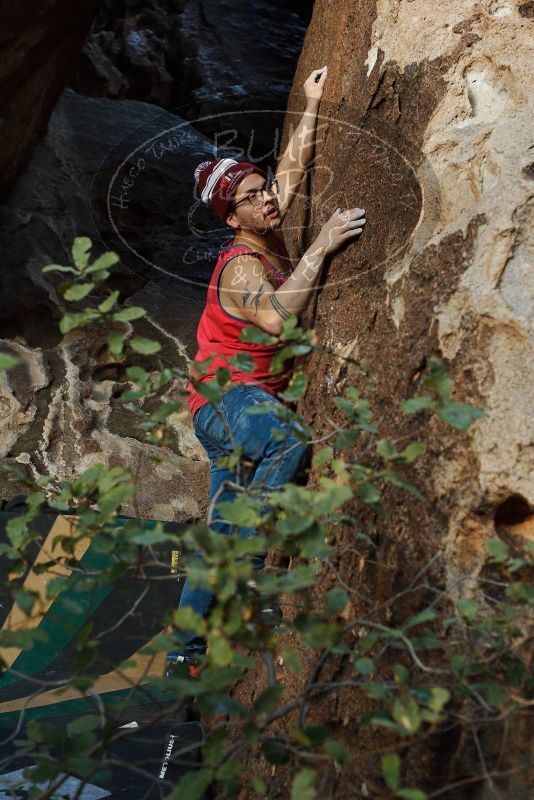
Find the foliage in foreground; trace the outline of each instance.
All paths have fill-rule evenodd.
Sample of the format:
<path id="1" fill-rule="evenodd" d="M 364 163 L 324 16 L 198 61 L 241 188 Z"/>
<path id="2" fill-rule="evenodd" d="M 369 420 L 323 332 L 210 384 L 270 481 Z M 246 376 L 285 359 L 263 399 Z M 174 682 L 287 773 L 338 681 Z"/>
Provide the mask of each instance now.
<path id="1" fill-rule="evenodd" d="M 154 562 L 152 545 L 167 541 L 182 552 L 203 551 L 204 561 L 190 566 L 190 580 L 215 592 L 217 603 L 206 621 L 187 608 L 172 613 L 160 621 L 166 630 L 144 650 L 153 654 L 173 649 L 173 630 L 194 630 L 208 639 L 208 650 L 196 682 L 181 676 L 151 680 L 151 690 L 171 693 L 165 716 L 172 721 L 191 700 L 208 720 L 201 767 L 167 789 L 172 800 L 195 800 L 211 785 L 217 798 L 235 798 L 244 785 L 259 797 L 269 797 L 269 785 L 246 768 L 251 752 L 291 772 L 291 800 L 319 799 L 318 779 L 328 763 L 335 777 L 351 760 L 355 743 L 348 732 L 306 722 L 317 702 L 340 690 L 357 693 L 373 709 L 352 724 L 380 727 L 389 733 L 381 762 L 385 796 L 422 800 L 447 786 L 431 786 L 430 792 L 403 784 L 404 761 L 397 753 L 428 735 L 463 730 L 478 738 L 480 727 L 525 711 L 530 681 L 525 646 L 527 612 L 533 601 L 532 586 L 524 579 L 532 560 L 532 549 L 519 558 L 498 539 L 488 541 L 488 560 L 495 578 L 456 585 L 457 602 L 430 578 L 439 573 L 439 554 L 407 581 L 407 588 L 381 605 L 359 592 L 340 575 L 343 556 L 356 552 L 367 563 L 373 563 L 377 547 L 354 513 L 363 504 L 383 514 L 382 497 L 388 486 L 397 488 L 424 504 L 424 498 L 406 474 L 426 450 L 420 441 L 402 445 L 382 437 L 365 394 L 368 376 L 364 364 L 344 358 L 356 381 L 333 399 L 331 430 L 319 439 L 289 405 L 278 412 L 287 419 L 301 422 L 302 436 L 315 444 L 312 478 L 306 487 L 289 483 L 263 501 L 260 489 L 238 485 L 236 500 L 223 506 L 225 518 L 238 525 L 256 526 L 261 534 L 253 539 L 222 537 L 203 524 L 192 525 L 182 534 L 169 534 L 159 523 L 148 530 L 139 519 L 115 524 L 122 507 L 134 494 L 133 476 L 123 469 L 95 466 L 70 482 L 44 476 L 28 485 L 28 513 L 11 519 L 0 553 L 10 561 L 9 592 L 29 620 L 39 606 L 39 595 L 23 587 L 23 578 L 31 562 L 30 549 L 39 536 L 32 529 L 32 521 L 45 504 L 63 514 L 76 509 L 77 528 L 58 540 L 73 572 L 69 578 L 59 575 L 46 586 L 47 597 L 59 600 L 70 581 L 76 580 L 78 590 L 88 592 L 131 573 L 143 580 L 143 566 Z M 30 755 L 37 767 L 25 774 L 34 784 L 31 800 L 59 794 L 67 772 L 90 782 L 104 782 L 108 776 L 107 752 L 112 743 L 131 734 L 94 701 L 94 711 L 61 730 L 33 719 L 19 736 L 18 753 Z M 75 239 L 72 266 L 51 265 L 44 270 L 68 276 L 60 290 L 67 301 L 97 298 L 90 307 L 65 314 L 59 326 L 64 334 L 86 325 L 102 327 L 111 359 L 158 356 L 160 343 L 134 333 L 131 323 L 146 315 L 140 307 L 120 307 L 118 292 L 105 289 L 110 267 L 119 259 L 110 252 L 89 263 L 90 240 Z M 173 437 L 166 424 L 184 407 L 180 399 L 153 403 L 177 381 L 187 378 L 182 369 L 162 364 L 157 372 L 137 364 L 126 369 L 131 386 L 121 399 L 138 419 L 140 432 L 150 443 L 167 442 Z M 465 432 L 482 412 L 453 398 L 453 387 L 442 362 L 433 358 L 422 380 L 424 393 L 399 403 L 404 414 L 437 415 L 443 423 Z M 65 683 L 92 698 L 100 640 L 87 625 L 76 640 L 76 656 L 70 677 Z M 312 332 L 301 331 L 293 317 L 286 322 L 280 338 L 284 345 L 273 369 L 281 369 L 284 358 L 319 350 Z M 284 596 L 291 611 L 277 631 L 254 623 L 260 595 Z M 265 670 L 268 678 L 264 691 L 247 706 L 231 694 L 246 670 Z M 291 570 L 270 568 L 258 577 L 253 574 L 249 556 L 266 549 L 267 544 L 292 560 Z M 39 627 L 0 632 L 0 647 L 33 648 L 43 637 Z M 108 558 L 107 567 L 89 571 L 76 556 L 77 544 L 89 536 L 95 551 Z M 298 696 L 286 697 L 275 666 L 281 657 L 287 671 L 305 677 Z M 214 381 L 196 384 L 210 402 L 217 403 L 228 384 L 229 371 L 220 368 Z M 418 599 L 419 611 L 399 625 L 388 624 L 397 603 L 408 595 Z M 298 371 L 284 397 L 297 402 L 306 392 L 307 375 Z M 244 332 L 246 340 L 261 343 L 277 341 L 253 326 Z M 344 665 L 333 681 L 320 678 L 331 660 Z M 321 596 L 319 583 L 326 572 L 335 578 L 335 586 Z M 240 455 L 238 447 L 220 462 L 236 468 Z M 250 360 L 242 354 L 233 358 L 241 371 L 252 370 Z M 8 370 L 16 364 L 11 356 L 1 357 L 0 368 Z M 54 790 L 37 788 L 39 781 L 49 781 Z M 57 564 L 52 558 L 39 569 L 53 569 Z"/>

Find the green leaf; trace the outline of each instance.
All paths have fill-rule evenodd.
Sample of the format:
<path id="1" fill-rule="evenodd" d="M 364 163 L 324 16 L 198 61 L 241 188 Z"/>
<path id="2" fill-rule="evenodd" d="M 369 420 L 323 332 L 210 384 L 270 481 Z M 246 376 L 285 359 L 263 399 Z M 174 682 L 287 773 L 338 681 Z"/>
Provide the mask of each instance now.
<path id="1" fill-rule="evenodd" d="M 114 291 L 98 306 L 98 310 L 103 314 L 107 314 L 112 310 L 116 303 L 118 299 L 119 295 L 119 291 Z"/>
<path id="2" fill-rule="evenodd" d="M 109 490 L 100 495 L 99 504 L 99 508 L 101 513 L 107 516 L 120 509 L 121 504 L 131 497 L 135 488 L 132 483 L 125 483 L 120 485 L 115 486 Z"/>
<path id="3" fill-rule="evenodd" d="M 21 363 L 20 359 L 7 353 L 0 353 L 0 370 L 3 371 L 8 370 L 20 363 Z"/>
<path id="4" fill-rule="evenodd" d="M 488 701 L 490 703 L 498 708 L 504 707 L 508 700 L 508 693 L 505 687 L 495 681 L 488 681 L 480 685 L 481 692 Z"/>
<path id="5" fill-rule="evenodd" d="M 506 545 L 499 539 L 493 538 L 486 541 L 486 548 L 494 560 L 500 563 L 506 560 L 508 556 L 508 551 Z"/>
<path id="6" fill-rule="evenodd" d="M 333 457 L 333 448 L 329 446 L 322 448 L 314 454 L 313 459 L 313 468 L 317 467 L 329 462 Z"/>
<path id="7" fill-rule="evenodd" d="M 130 306 L 132 307 L 127 307 L 118 311 L 113 314 L 113 320 L 121 322 L 127 322 L 135 320 L 140 318 L 146 315 L 146 311 L 143 307 Z"/>
<path id="8" fill-rule="evenodd" d="M 92 246 L 91 240 L 87 237 L 76 237 L 74 240 L 71 251 L 73 260 L 76 266 L 80 267 L 84 267 L 87 265 L 89 257 L 89 251 Z"/>
<path id="9" fill-rule="evenodd" d="M 107 344 L 109 351 L 113 356 L 118 357 L 122 355 L 124 344 L 124 334 L 121 330 L 113 329 L 107 334 Z"/>
<path id="10" fill-rule="evenodd" d="M 157 341 L 142 337 L 133 337 L 129 342 L 130 347 L 136 352 L 145 355 L 150 355 L 159 352 L 161 349 L 161 344 Z"/>
<path id="11" fill-rule="evenodd" d="M 505 592 L 508 599 L 514 603 L 518 603 L 532 605 L 534 604 L 534 585 L 519 581 L 515 581 L 507 586 Z"/>
<path id="12" fill-rule="evenodd" d="M 455 654 L 450 658 L 451 669 L 456 673 L 461 673 L 464 668 L 466 663 L 466 659 L 464 655 L 460 654 Z"/>
<path id="13" fill-rule="evenodd" d="M 395 449 L 389 441 L 382 439 L 377 442 L 376 448 L 379 455 L 385 460 L 390 460 L 394 458 L 397 454 Z"/>
<path id="14" fill-rule="evenodd" d="M 48 636 L 38 628 L 35 629 L 10 631 L 6 630 L 0 630 L 0 647 L 15 647 L 25 651 L 33 648 L 36 642 L 48 642 Z"/>
<path id="15" fill-rule="evenodd" d="M 384 480 L 393 485 L 403 489 L 414 496 L 423 502 L 425 499 L 421 493 L 414 485 L 401 475 L 393 470 L 387 470 L 384 475 Z"/>
<path id="16" fill-rule="evenodd" d="M 263 742 L 261 749 L 266 760 L 271 764 L 278 765 L 286 763 L 289 759 L 289 753 L 281 740 L 273 739 Z"/>
<path id="17" fill-rule="evenodd" d="M 307 388 L 308 382 L 308 375 L 303 372 L 297 372 L 292 377 L 289 386 L 284 392 L 280 394 L 280 397 L 290 402 L 294 402 L 300 399 L 304 394 Z"/>
<path id="18" fill-rule="evenodd" d="M 173 535 L 168 533 L 161 526 L 153 529 L 142 527 L 128 536 L 128 541 L 146 547 L 166 541 L 173 541 Z"/>
<path id="19" fill-rule="evenodd" d="M 262 344 L 267 345 L 274 344 L 279 340 L 274 336 L 270 335 L 258 327 L 251 325 L 253 326 L 247 326 L 241 331 L 240 338 L 241 341 L 249 343 Z"/>
<path id="20" fill-rule="evenodd" d="M 335 442 L 335 450 L 344 450 L 353 448 L 360 436 L 360 431 L 353 429 L 351 430 L 345 430 L 340 432 L 336 435 Z"/>
<path id="21" fill-rule="evenodd" d="M 224 748 L 228 735 L 228 730 L 221 728 L 212 733 L 202 748 L 202 760 L 204 765 L 212 767 L 216 767 L 222 759 Z"/>
<path id="22" fill-rule="evenodd" d="M 284 365 L 287 360 L 297 356 L 307 354 L 312 348 L 308 345 L 294 345 L 287 345 L 278 351 L 273 358 L 269 370 L 271 374 L 279 374 L 284 369 Z"/>
<path id="23" fill-rule="evenodd" d="M 110 274 L 108 270 L 101 270 L 92 274 L 92 279 L 95 284 L 100 284 L 106 281 Z"/>
<path id="24" fill-rule="evenodd" d="M 428 608 L 410 617 L 405 623 L 402 630 L 407 630 L 410 628 L 425 622 L 434 621 L 439 615 L 434 609 Z"/>
<path id="25" fill-rule="evenodd" d="M 349 762 L 351 758 L 351 753 L 342 743 L 336 740 L 326 740 L 323 746 L 326 753 L 328 755 L 340 764 L 344 764 Z"/>
<path id="26" fill-rule="evenodd" d="M 234 498 L 233 500 L 220 502 L 216 504 L 217 509 L 222 518 L 226 521 L 244 527 L 255 527 L 261 520 L 261 515 L 259 512 L 259 502 L 245 495 L 241 495 Z"/>
<path id="27" fill-rule="evenodd" d="M 395 790 L 399 787 L 400 777 L 400 770 L 401 764 L 399 756 L 396 754 L 391 753 L 386 755 L 382 759 L 382 773 L 389 789 Z"/>
<path id="28" fill-rule="evenodd" d="M 126 372 L 129 379 L 133 382 L 139 385 L 143 385 L 148 381 L 149 377 L 147 372 L 142 368 L 138 366 L 135 366 L 127 368 Z"/>
<path id="29" fill-rule="evenodd" d="M 368 657 L 361 657 L 354 662 L 354 666 L 356 671 L 362 675 L 366 676 L 372 673 L 375 669 L 375 664 L 372 658 Z"/>
<path id="30" fill-rule="evenodd" d="M 404 463 L 411 463 L 417 459 L 426 449 L 426 445 L 422 443 L 415 442 L 408 445 L 404 450 L 401 455 L 403 459 Z"/>
<path id="31" fill-rule="evenodd" d="M 64 334 L 75 328 L 83 326 L 93 321 L 98 315 L 96 311 L 90 309 L 82 312 L 65 314 L 59 322 L 60 331 Z"/>
<path id="32" fill-rule="evenodd" d="M 486 417 L 485 413 L 468 404 L 458 403 L 452 401 L 448 401 L 439 406 L 438 413 L 443 420 L 454 427 L 460 430 L 467 430 L 475 419 Z"/>
<path id="33" fill-rule="evenodd" d="M 222 393 L 220 387 L 216 381 L 210 380 L 211 381 L 197 382 L 193 384 L 196 391 L 214 405 L 217 405 L 221 398 Z"/>
<path id="34" fill-rule="evenodd" d="M 260 779 L 256 777 L 251 777 L 251 785 L 256 794 L 261 795 L 265 795 L 267 792 L 267 788 L 265 783 Z"/>
<path id="35" fill-rule="evenodd" d="M 234 654 L 228 639 L 220 633 L 212 632 L 208 634 L 208 651 L 210 660 L 218 667 L 224 667 L 230 665 L 232 662 Z"/>
<path id="36" fill-rule="evenodd" d="M 174 625 L 180 630 L 191 631 L 201 636 L 205 634 L 207 629 L 207 624 L 205 620 L 189 606 L 185 606 L 175 611 L 174 610 L 172 617 Z"/>
<path id="37" fill-rule="evenodd" d="M 400 408 L 404 413 L 413 414 L 425 409 L 432 409 L 434 406 L 434 402 L 430 396 L 419 396 L 418 397 L 407 399 L 401 403 Z"/>
<path id="38" fill-rule="evenodd" d="M 77 301 L 82 299 L 88 295 L 94 288 L 94 283 L 89 283 L 79 284 L 69 287 L 64 293 L 64 298 L 68 301 Z"/>
<path id="39" fill-rule="evenodd" d="M 84 270 L 86 274 L 98 272 L 106 270 L 120 260 L 118 255 L 112 251 L 108 251 L 103 254 L 94 261 L 89 267 Z"/>
<path id="40" fill-rule="evenodd" d="M 439 713 L 450 699 L 450 691 L 441 687 L 433 687 L 431 690 L 431 696 L 427 703 L 428 706 L 431 710 Z"/>
<path id="41" fill-rule="evenodd" d="M 236 369 L 242 372 L 249 373 L 253 372 L 255 368 L 255 363 L 252 357 L 249 353 L 242 352 L 237 354 L 233 356 L 229 359 L 229 363 Z"/>
<path id="42" fill-rule="evenodd" d="M 418 789 L 412 788 L 404 788 L 397 791 L 397 797 L 404 798 L 404 800 L 428 800 L 428 795 L 423 791 Z"/>
<path id="43" fill-rule="evenodd" d="M 101 722 L 100 717 L 96 715 L 86 715 L 72 721 L 67 724 L 66 731 L 68 736 L 74 736 L 91 731 L 100 726 Z"/>
<path id="44" fill-rule="evenodd" d="M 316 778 L 316 771 L 309 768 L 302 768 L 295 776 L 292 783 L 291 794 L 291 800 L 315 800 L 316 796 L 316 792 L 314 786 Z"/>
<path id="45" fill-rule="evenodd" d="M 408 681 L 410 675 L 408 669 L 404 665 L 400 664 L 396 664 L 393 668 L 394 677 L 397 683 L 402 686 L 406 685 Z"/>
<path id="46" fill-rule="evenodd" d="M 71 267 L 54 264 L 46 265 L 42 270 L 43 273 L 53 272 L 68 273 L 76 275 L 78 274 L 77 270 Z"/>
<path id="47" fill-rule="evenodd" d="M 419 707 L 416 701 L 412 697 L 406 696 L 396 699 L 393 704 L 392 711 L 393 719 L 402 727 L 407 734 L 412 734 L 416 733 L 420 726 L 421 722 Z"/>
<path id="48" fill-rule="evenodd" d="M 449 399 L 453 385 L 451 380 L 448 376 L 444 362 L 440 359 L 433 357 L 429 363 L 429 374 L 424 376 L 422 380 L 424 384 L 428 386 L 443 400 Z"/>
<path id="49" fill-rule="evenodd" d="M 298 323 L 298 318 L 296 314 L 291 314 L 288 319 L 283 322 L 281 335 L 283 339 L 299 338 L 308 333 L 297 327 Z"/>
<path id="50" fill-rule="evenodd" d="M 237 759 L 228 759 L 218 769 L 215 776 L 216 780 L 219 781 L 226 782 L 233 781 L 243 773 L 246 769 L 245 765 Z"/>
<path id="51" fill-rule="evenodd" d="M 216 370 L 216 382 L 222 387 L 226 385 L 230 378 L 231 374 L 230 370 L 224 367 L 221 367 Z"/>
<path id="52" fill-rule="evenodd" d="M 325 726 L 315 724 L 313 725 L 309 725 L 305 727 L 303 732 L 310 744 L 308 746 L 314 747 L 318 747 L 326 740 L 327 734 L 327 730 Z"/>
<path id="53" fill-rule="evenodd" d="M 361 483 L 357 484 L 355 488 L 356 492 L 361 496 L 365 503 L 374 504 L 379 502 L 381 496 L 380 491 L 376 485 L 368 481 Z"/>
<path id="54" fill-rule="evenodd" d="M 338 614 L 347 604 L 348 600 L 348 596 L 345 590 L 340 587 L 335 587 L 328 591 L 326 597 L 327 598 L 326 609 L 328 615 Z"/>
<path id="55" fill-rule="evenodd" d="M 345 502 L 353 497 L 353 493 L 349 487 L 337 484 L 332 478 L 322 476 L 319 480 L 322 490 L 315 499 L 315 511 L 319 514 L 331 513 Z"/>
<path id="56" fill-rule="evenodd" d="M 387 688 L 380 683 L 376 682 L 368 682 L 363 687 L 368 697 L 378 700 L 387 700 L 389 696 L 389 692 Z"/>
<path id="57" fill-rule="evenodd" d="M 199 800 L 212 781 L 212 771 L 208 769 L 201 769 L 197 772 L 189 772 L 182 776 L 170 795 L 168 796 L 168 800 Z"/>
<path id="58" fill-rule="evenodd" d="M 284 665 L 294 674 L 299 674 L 302 668 L 300 658 L 298 654 L 293 648 L 288 648 L 283 650 L 282 654 L 284 661 Z"/>
<path id="59" fill-rule="evenodd" d="M 283 694 L 284 688 L 282 685 L 277 684 L 267 688 L 267 689 L 263 691 L 254 705 L 254 710 L 256 714 L 261 714 L 270 712 L 277 706 Z"/>
<path id="60" fill-rule="evenodd" d="M 466 619 L 473 619 L 477 616 L 478 608 L 478 602 L 465 598 L 461 598 L 458 602 L 458 608 L 460 615 Z"/>
<path id="61" fill-rule="evenodd" d="M 34 592 L 23 589 L 19 589 L 14 592 L 14 599 L 17 606 L 28 616 L 30 615 L 35 604 L 39 596 Z"/>

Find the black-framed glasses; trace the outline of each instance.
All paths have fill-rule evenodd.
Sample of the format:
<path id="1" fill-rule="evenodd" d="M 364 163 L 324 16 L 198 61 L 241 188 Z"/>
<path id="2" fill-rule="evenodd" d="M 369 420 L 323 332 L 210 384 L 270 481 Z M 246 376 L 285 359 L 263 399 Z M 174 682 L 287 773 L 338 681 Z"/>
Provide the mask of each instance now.
<path id="1" fill-rule="evenodd" d="M 262 188 L 249 191 L 247 195 L 236 203 L 233 203 L 233 210 L 243 202 L 249 201 L 253 207 L 260 207 L 263 203 L 263 193 L 266 192 L 271 195 L 278 195 L 279 189 L 278 181 L 275 179 L 270 182 L 266 182 Z"/>

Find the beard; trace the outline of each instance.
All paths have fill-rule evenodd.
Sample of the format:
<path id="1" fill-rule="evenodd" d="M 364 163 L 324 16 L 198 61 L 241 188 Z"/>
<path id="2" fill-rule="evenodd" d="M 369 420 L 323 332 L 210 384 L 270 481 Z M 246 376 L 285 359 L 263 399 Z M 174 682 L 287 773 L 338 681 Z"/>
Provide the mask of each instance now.
<path id="1" fill-rule="evenodd" d="M 256 225 L 255 229 L 258 234 L 264 234 L 273 231 L 277 230 L 281 225 L 281 217 L 279 213 L 277 215 L 273 215 L 269 216 L 266 214 L 262 214 L 262 217 L 258 219 Z"/>

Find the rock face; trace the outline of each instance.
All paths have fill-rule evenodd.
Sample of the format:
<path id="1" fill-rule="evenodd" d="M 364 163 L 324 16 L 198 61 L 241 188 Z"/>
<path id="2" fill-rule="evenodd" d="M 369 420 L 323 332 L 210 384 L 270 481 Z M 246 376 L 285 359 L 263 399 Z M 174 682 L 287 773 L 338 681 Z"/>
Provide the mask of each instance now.
<path id="1" fill-rule="evenodd" d="M 0 212 L 0 230 L 5 256 L 1 280 L 3 348 L 21 355 L 24 365 L 15 369 L 3 391 L 7 412 L 3 419 L 2 454 L 34 471 L 70 478 L 92 463 L 123 464 L 142 474 L 136 514 L 182 520 L 202 514 L 206 463 L 189 425 L 176 421 L 175 453 L 162 451 L 155 461 L 156 448 L 137 442 L 133 419 L 123 411 L 117 398 L 125 384 L 124 364 L 106 362 L 101 355 L 103 341 L 97 330 L 78 330 L 61 340 L 57 325 L 64 305 L 55 280 L 40 274 L 45 263 L 69 263 L 69 247 L 75 235 L 89 235 L 99 252 L 107 247 L 120 251 L 121 264 L 112 281 L 125 300 L 148 309 L 145 334 L 163 339 L 162 362 L 186 365 L 185 341 L 193 341 L 196 303 L 201 305 L 202 284 L 182 283 L 183 255 L 194 235 L 187 222 L 193 200 L 182 174 L 191 174 L 199 159 L 210 157 L 209 143 L 179 118 L 152 105 L 136 102 L 87 99 L 67 90 L 53 115 L 46 140 L 38 146 L 30 165 Z M 134 164 L 139 174 L 126 193 L 122 183 Z M 114 190 L 113 175 L 123 189 Z M 173 150 L 160 150 L 171 141 Z"/>
<path id="2" fill-rule="evenodd" d="M 79 56 L 79 52 L 90 27 L 101 0 L 89 0 L 79 7 L 62 0 L 43 0 L 36 11 L 35 4 L 25 0 L 15 3 L 4 0 L 0 3 L 0 47 L 2 54 L 0 69 L 0 96 L 2 103 L 0 114 L 0 128 L 2 132 L 0 143 L 0 191 L 9 186 L 28 161 L 35 144 L 45 133 L 49 117 Z"/>
<path id="3" fill-rule="evenodd" d="M 483 408 L 488 416 L 476 423 L 468 437 L 439 430 L 442 446 L 420 470 L 426 489 L 447 521 L 446 532 L 440 523 L 438 542 L 448 548 L 451 562 L 478 569 L 484 557 L 484 539 L 494 531 L 494 514 L 512 496 L 534 501 L 534 467 L 531 442 L 532 387 L 524 381 L 533 357 L 534 286 L 527 278 L 527 265 L 532 256 L 532 153 L 528 122 L 533 104 L 526 43 L 533 30 L 521 2 L 449 3 L 438 13 L 419 0 L 410 3 L 384 2 L 362 4 L 357 15 L 347 3 L 317 3 L 295 79 L 297 87 L 320 52 L 329 69 L 317 163 L 348 204 L 365 207 L 369 223 L 361 240 L 332 261 L 316 308 L 315 323 L 321 339 L 379 366 L 373 400 L 392 433 L 401 422 L 391 404 L 416 392 L 420 372 L 431 355 L 441 355 L 448 362 L 458 395 Z M 323 358 L 312 365 L 316 378 L 306 401 L 314 406 L 309 416 L 320 422 L 326 387 L 342 385 L 334 358 Z M 309 238 L 316 234 L 330 196 L 319 171 Z M 296 207 L 295 220 L 304 212 Z"/>
<path id="4" fill-rule="evenodd" d="M 312 4 L 305 2 L 268 3 L 256 0 L 245 15 L 241 6 L 229 0 L 216 4 L 209 0 L 122 0 L 103 0 L 97 13 L 75 69 L 69 77 L 69 86 L 79 93 L 97 97 L 144 100 L 169 108 L 198 99 L 207 100 L 206 113 L 214 111 L 208 100 L 227 94 L 226 109 L 233 92 L 237 105 L 248 95 L 269 97 L 272 102 L 276 92 L 283 104 L 287 96 L 287 79 L 299 54 L 305 27 L 311 15 Z M 251 41 L 254 46 L 245 51 L 234 45 Z"/>
<path id="5" fill-rule="evenodd" d="M 534 458 L 532 448 L 532 382 L 526 377 L 533 362 L 534 285 L 527 278 L 527 265 L 532 259 L 532 142 L 529 127 L 533 100 L 529 46 L 533 25 L 525 3 L 508 1 L 427 3 L 423 0 L 365 0 L 357 2 L 317 0 L 294 81 L 297 90 L 315 64 L 328 64 L 329 74 L 322 106 L 311 210 L 303 201 L 292 210 L 289 222 L 295 252 L 310 242 L 336 206 L 365 207 L 368 223 L 362 238 L 332 260 L 310 322 L 333 354 L 314 357 L 306 367 L 312 379 L 301 409 L 318 434 L 329 429 L 327 416 L 335 417 L 330 397 L 354 382 L 371 402 L 385 438 L 426 441 L 428 450 L 410 476 L 427 498 L 426 503 L 407 502 L 393 489 L 386 497 L 387 518 L 378 520 L 361 508 L 353 508 L 377 543 L 376 564 L 362 570 L 356 553 L 337 565 L 343 578 L 381 604 L 408 585 L 416 571 L 438 553 L 444 570 L 431 572 L 431 582 L 456 597 L 486 569 L 485 540 L 513 530 L 517 545 L 531 535 L 534 497 Z M 454 382 L 456 398 L 484 409 L 487 415 L 465 435 L 421 414 L 411 419 L 398 412 L 398 403 L 421 392 L 420 376 L 432 355 L 444 358 Z M 372 782 L 359 792 L 364 774 L 380 780 L 377 736 L 359 729 L 353 765 L 336 785 L 335 798 L 382 796 Z M 419 785 L 431 790 L 445 784 L 455 772 L 443 743 L 437 748 L 403 748 L 407 785 Z M 499 769 L 525 766 L 526 724 L 518 722 L 514 733 L 498 730 L 484 742 Z M 323 707 L 317 717 L 336 731 L 362 713 L 362 697 L 349 691 Z M 339 365 L 335 352 L 366 360 L 374 388 Z M 502 796 L 517 798 L 528 796 L 526 772 L 504 779 Z M 478 757 L 464 745 L 458 774 L 480 774 Z M 483 798 L 490 790 L 469 785 L 445 796 Z M 289 103 L 289 113 L 302 107 L 296 97 Z M 405 603 L 399 621 L 412 611 Z"/>

